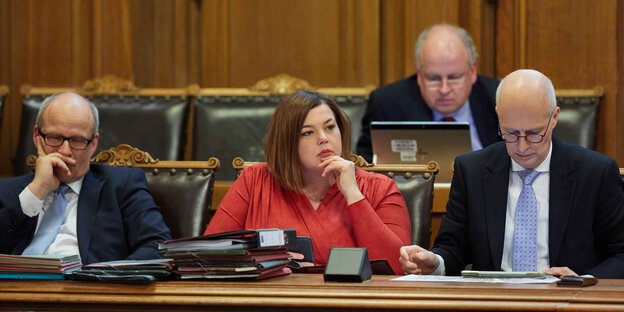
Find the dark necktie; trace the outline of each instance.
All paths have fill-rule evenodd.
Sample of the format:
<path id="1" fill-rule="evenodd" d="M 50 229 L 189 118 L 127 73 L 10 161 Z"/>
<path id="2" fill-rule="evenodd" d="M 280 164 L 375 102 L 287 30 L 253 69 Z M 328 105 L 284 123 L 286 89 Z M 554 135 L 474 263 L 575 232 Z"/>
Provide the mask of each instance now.
<path id="1" fill-rule="evenodd" d="M 63 221 L 66 209 L 66 202 L 65 193 L 70 189 L 66 184 L 62 184 L 54 193 L 53 201 L 43 215 L 42 220 L 32 241 L 23 252 L 22 255 L 43 255 L 44 253 L 55 239 L 58 232 Z"/>
<path id="2" fill-rule="evenodd" d="M 454 117 L 446 116 L 448 117 L 444 117 L 443 116 L 442 121 L 448 122 L 452 122 L 456 121 Z"/>

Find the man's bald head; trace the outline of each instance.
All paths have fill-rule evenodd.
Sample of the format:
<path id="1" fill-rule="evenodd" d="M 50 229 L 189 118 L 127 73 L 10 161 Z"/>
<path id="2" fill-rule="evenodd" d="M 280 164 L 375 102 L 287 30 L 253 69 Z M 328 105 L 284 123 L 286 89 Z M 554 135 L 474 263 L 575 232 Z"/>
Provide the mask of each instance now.
<path id="1" fill-rule="evenodd" d="M 92 136 L 99 132 L 99 114 L 97 108 L 90 101 L 78 94 L 73 92 L 64 92 L 49 96 L 44 100 L 38 112 L 36 119 L 36 125 L 41 128 L 42 118 L 48 107 L 55 103 L 60 103 L 54 105 L 63 105 L 70 109 L 74 109 L 79 112 L 85 109 L 89 109 L 93 124 Z"/>
<path id="2" fill-rule="evenodd" d="M 438 49 L 438 51 L 447 51 L 449 54 L 459 49 L 465 50 L 467 54 L 468 65 L 471 66 L 475 64 L 478 56 L 473 40 L 466 30 L 458 26 L 447 24 L 437 24 L 421 32 L 415 46 L 415 56 L 417 69 L 420 69 L 422 65 L 422 53 L 423 47 L 429 48 L 433 48 L 434 44 Z"/>
<path id="3" fill-rule="evenodd" d="M 547 118 L 557 107 L 554 87 L 550 79 L 540 72 L 529 69 L 521 69 L 513 72 L 506 76 L 500 83 L 496 93 L 496 106 L 499 113 L 510 105 L 533 106 L 542 106 L 533 108 L 542 108 Z"/>

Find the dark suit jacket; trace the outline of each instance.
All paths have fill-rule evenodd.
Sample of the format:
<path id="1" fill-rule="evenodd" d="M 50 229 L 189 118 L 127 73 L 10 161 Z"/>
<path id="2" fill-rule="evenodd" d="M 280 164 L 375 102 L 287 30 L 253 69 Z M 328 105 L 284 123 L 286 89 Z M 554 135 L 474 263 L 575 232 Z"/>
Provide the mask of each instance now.
<path id="1" fill-rule="evenodd" d="M 618 166 L 613 159 L 593 151 L 554 139 L 550 167 L 549 208 L 549 258 L 551 267 L 567 266 L 578 274 L 591 274 L 600 278 L 624 278 L 624 182 L 620 179 Z M 501 270 L 501 265 L 504 241 L 508 186 L 511 160 L 506 151 L 505 142 L 500 142 L 478 151 L 456 157 L 454 173 L 447 209 L 432 251 L 444 258 L 447 275 L 458 275 L 465 265 L 472 263 L 475 270 Z"/>
<path id="2" fill-rule="evenodd" d="M 145 176 L 142 170 L 135 168 L 112 167 L 99 164 L 92 164 L 89 172 L 85 175 L 78 201 L 77 222 L 77 237 L 82 264 L 125 259 L 149 259 L 161 257 L 157 250 L 157 242 L 170 239 L 170 232 L 163 220 L 160 210 L 155 204 L 149 192 Z M 18 197 L 21 192 L 34 178 L 33 174 L 0 180 L 0 253 L 11 254 L 21 254 L 31 241 L 34 235 L 38 216 L 32 217 L 23 214 Z"/>
<path id="3" fill-rule="evenodd" d="M 432 112 L 422 97 L 419 88 L 416 74 L 407 78 L 376 89 L 370 94 L 368 104 L 362 120 L 361 133 L 357 145 L 357 153 L 362 156 L 368 161 L 372 161 L 372 152 L 370 132 L 370 121 L 433 121 Z M 473 86 L 469 97 L 471 112 L 476 125 L 480 140 L 484 147 L 501 140 L 498 136 L 498 121 L 495 109 L 495 95 L 498 81 L 484 76 L 478 76 L 477 80 Z"/>

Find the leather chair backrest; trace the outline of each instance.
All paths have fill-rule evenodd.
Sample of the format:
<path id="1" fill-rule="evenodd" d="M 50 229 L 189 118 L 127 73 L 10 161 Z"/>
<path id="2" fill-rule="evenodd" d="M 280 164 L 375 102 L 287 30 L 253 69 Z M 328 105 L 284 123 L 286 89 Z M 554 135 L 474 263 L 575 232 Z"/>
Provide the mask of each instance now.
<path id="1" fill-rule="evenodd" d="M 261 161 L 265 160 L 264 151 L 264 137 L 267 131 L 270 120 L 277 104 L 282 100 L 280 96 L 259 96 L 197 96 L 194 100 L 194 137 L 193 142 L 194 146 L 193 159 L 202 159 L 209 155 L 213 155 L 222 160 L 229 162 L 237 156 L 242 156 L 252 161 Z M 219 178 L 223 180 L 235 180 L 236 174 L 230 166 L 227 166 L 220 171 Z"/>
<path id="2" fill-rule="evenodd" d="M 412 244 L 416 244 L 428 248 L 430 245 L 432 210 L 433 206 L 433 193 L 435 176 L 439 170 L 439 164 L 434 161 L 430 162 L 426 165 L 410 164 L 401 164 L 375 165 L 367 163 L 361 156 L 356 155 L 352 155 L 351 159 L 360 169 L 386 175 L 390 177 L 394 180 L 406 203 L 411 222 L 412 232 Z M 252 165 L 255 162 L 248 162 L 238 156 L 233 162 L 233 167 L 239 174 L 244 167 Z"/>
<path id="3" fill-rule="evenodd" d="M 556 137 L 562 140 L 579 145 L 583 146 L 590 149 L 595 149 L 595 142 L 596 140 L 598 109 L 603 90 L 600 86 L 592 90 L 556 90 L 557 103 L 560 108 L 560 112 L 558 122 L 553 132 Z"/>
<path id="4" fill-rule="evenodd" d="M 129 166 L 142 168 L 145 172 L 149 188 L 156 204 L 160 207 L 165 223 L 169 227 L 173 239 L 201 235 L 205 230 L 212 216 L 211 209 L 214 180 L 214 172 L 220 168 L 219 159 L 211 158 L 207 161 L 162 161 L 153 159 L 149 154 L 128 145 L 123 144 L 102 152 L 92 159 L 92 161 L 117 166 Z"/>
<path id="5" fill-rule="evenodd" d="M 354 152 L 356 151 L 357 140 L 360 132 L 361 132 L 361 120 L 365 112 L 366 107 L 367 103 L 367 95 L 351 96 L 337 95 L 333 97 L 334 99 L 343 111 L 348 118 L 350 122 L 351 134 L 351 151 Z"/>
<path id="6" fill-rule="evenodd" d="M 209 156 L 214 156 L 226 162 L 233 160 L 235 156 L 240 156 L 247 160 L 256 162 L 265 160 L 264 149 L 264 139 L 270 120 L 277 105 L 285 95 L 290 94 L 298 90 L 310 90 L 324 93 L 332 96 L 351 121 L 352 142 L 351 147 L 355 151 L 357 136 L 360 132 L 361 120 L 365 110 L 368 95 L 373 86 L 361 88 L 313 88 L 306 81 L 282 74 L 271 78 L 260 81 L 251 88 L 212 88 L 201 89 L 195 93 L 194 106 L 193 159 L 203 159 Z M 236 172 L 230 168 L 225 167 L 219 174 L 219 179 L 233 181 L 236 177 Z"/>
<path id="7" fill-rule="evenodd" d="M 92 92 L 83 94 L 98 108 L 100 120 L 100 136 L 96 153 L 123 143 L 141 147 L 144 151 L 168 160 L 179 160 L 183 159 L 190 99 L 185 89 L 144 89 L 139 91 L 114 94 L 100 94 Z M 14 165 L 16 175 L 28 172 L 28 168 L 22 161 L 28 155 L 37 153 L 32 141 L 32 129 L 35 123 L 38 110 L 46 96 L 57 93 L 64 90 L 46 89 L 40 90 L 32 90 L 23 97 L 20 137 Z M 40 91 L 49 91 L 44 94 Z M 82 93 L 81 89 L 76 92 Z"/>
<path id="8" fill-rule="evenodd" d="M 620 172 L 620 177 L 621 175 L 622 180 L 624 180 L 624 168 L 619 168 Z"/>

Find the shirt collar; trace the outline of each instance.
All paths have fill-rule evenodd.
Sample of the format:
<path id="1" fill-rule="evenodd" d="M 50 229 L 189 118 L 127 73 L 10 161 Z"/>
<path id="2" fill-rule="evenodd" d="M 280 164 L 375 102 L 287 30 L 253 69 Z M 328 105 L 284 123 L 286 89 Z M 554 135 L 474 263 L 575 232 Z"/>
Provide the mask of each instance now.
<path id="1" fill-rule="evenodd" d="M 546 158 L 544 160 L 538 167 L 534 169 L 535 171 L 544 172 L 549 172 L 550 167 L 550 163 L 552 152 L 552 140 L 551 140 L 548 154 Z M 520 165 L 511 158 L 512 166 L 512 171 L 516 172 L 519 171 L 527 170 Z"/>
<path id="2" fill-rule="evenodd" d="M 80 179 L 73 182 L 67 184 L 72 191 L 78 195 L 79 195 L 81 190 L 83 179 L 84 181 L 84 176 L 80 178 Z"/>
<path id="3" fill-rule="evenodd" d="M 443 115 L 436 111 L 432 110 L 433 115 L 432 116 L 434 121 L 441 121 L 443 117 L 452 117 L 457 121 L 469 121 L 470 117 L 470 107 L 469 100 L 467 100 L 465 104 L 461 106 L 458 110 L 453 113 L 449 115 Z"/>

